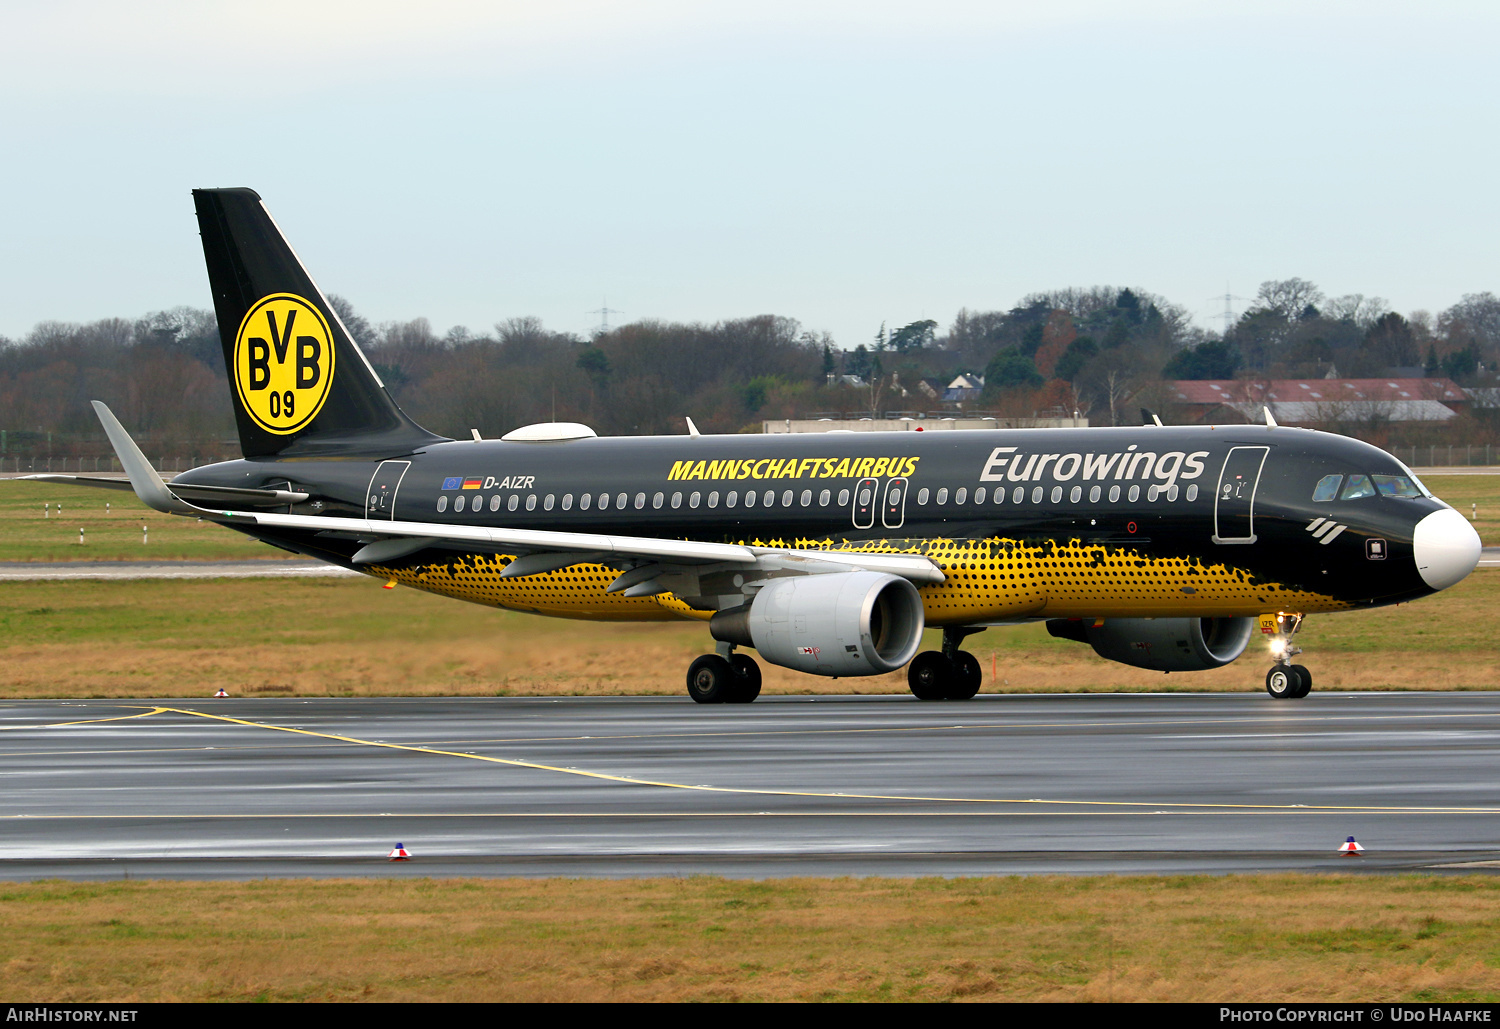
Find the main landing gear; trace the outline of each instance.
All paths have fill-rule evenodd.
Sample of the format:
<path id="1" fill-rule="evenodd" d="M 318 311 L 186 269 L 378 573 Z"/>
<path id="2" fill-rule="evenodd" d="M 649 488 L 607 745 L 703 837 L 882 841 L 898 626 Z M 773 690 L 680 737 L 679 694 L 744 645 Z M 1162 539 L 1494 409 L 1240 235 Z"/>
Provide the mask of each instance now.
<path id="1" fill-rule="evenodd" d="M 982 684 L 981 666 L 974 654 L 957 649 L 964 637 L 984 630 L 979 627 L 948 627 L 943 630 L 943 651 L 928 651 L 917 654 L 908 667 L 908 681 L 911 692 L 918 700 L 969 700 L 977 694 Z"/>
<path id="2" fill-rule="evenodd" d="M 701 656 L 691 664 L 687 674 L 687 690 L 693 700 L 701 704 L 733 703 L 746 704 L 753 702 L 760 693 L 762 681 L 761 671 L 757 663 L 747 655 L 734 653 L 732 644 L 720 642 L 716 653 Z"/>
<path id="3" fill-rule="evenodd" d="M 1271 697 L 1278 699 L 1300 699 L 1306 697 L 1312 689 L 1312 677 L 1310 671 L 1303 665 L 1291 663 L 1292 658 L 1302 653 L 1302 649 L 1293 643 L 1293 638 L 1300 626 L 1303 616 L 1299 614 L 1282 614 L 1271 616 L 1262 616 L 1262 626 L 1272 630 L 1271 649 L 1276 662 L 1268 672 L 1266 678 L 1266 688 Z"/>

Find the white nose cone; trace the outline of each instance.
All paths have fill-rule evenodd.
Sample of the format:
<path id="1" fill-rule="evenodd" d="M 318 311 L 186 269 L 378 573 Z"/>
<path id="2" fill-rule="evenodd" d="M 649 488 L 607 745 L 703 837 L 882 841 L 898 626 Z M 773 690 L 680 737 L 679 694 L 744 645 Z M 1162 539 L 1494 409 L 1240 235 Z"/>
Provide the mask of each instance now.
<path id="1" fill-rule="evenodd" d="M 1436 590 L 1445 589 L 1461 581 L 1477 566 L 1481 553 L 1481 540 L 1474 528 L 1465 517 L 1451 508 L 1429 514 L 1418 523 L 1414 532 L 1414 558 L 1419 573 L 1428 586 Z"/>

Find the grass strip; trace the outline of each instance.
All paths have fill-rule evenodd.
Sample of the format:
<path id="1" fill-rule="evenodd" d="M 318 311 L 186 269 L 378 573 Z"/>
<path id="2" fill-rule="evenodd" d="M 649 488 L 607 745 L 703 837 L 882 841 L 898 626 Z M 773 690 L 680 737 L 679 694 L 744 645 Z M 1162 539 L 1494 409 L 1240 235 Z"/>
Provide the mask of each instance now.
<path id="1" fill-rule="evenodd" d="M 684 669 L 710 642 L 699 623 L 580 623 L 470 605 L 410 590 L 381 590 L 376 580 L 365 578 L 13 582 L 0 589 L 0 698 L 204 697 L 222 687 L 234 696 L 380 696 L 384 695 L 505 696 L 682 694 Z M 1494 647 L 1491 614 L 1500 607 L 1500 573 L 1483 569 L 1451 589 L 1411 605 L 1310 617 L 1299 637 L 1319 689 L 1494 689 L 1500 680 L 1500 655 Z M 1167 675 L 1106 662 L 1078 643 L 1051 638 L 1041 624 L 991 629 L 965 643 L 980 658 L 986 692 L 1113 691 L 1256 691 L 1270 661 L 1258 640 L 1239 661 L 1218 670 Z M 762 663 L 766 694 L 907 693 L 904 673 L 836 681 L 804 675 Z M 938 633 L 930 631 L 924 646 L 938 646 Z"/>
<path id="2" fill-rule="evenodd" d="M 0 885 L 5 931 L 0 937 L 0 993 L 33 1001 L 569 1001 L 794 1000 L 1289 1001 L 1495 1001 L 1500 998 L 1500 878 L 1282 875 L 1214 877 L 809 878 L 748 881 L 705 877 L 627 880 L 351 880 L 223 882 L 42 882 Z"/>

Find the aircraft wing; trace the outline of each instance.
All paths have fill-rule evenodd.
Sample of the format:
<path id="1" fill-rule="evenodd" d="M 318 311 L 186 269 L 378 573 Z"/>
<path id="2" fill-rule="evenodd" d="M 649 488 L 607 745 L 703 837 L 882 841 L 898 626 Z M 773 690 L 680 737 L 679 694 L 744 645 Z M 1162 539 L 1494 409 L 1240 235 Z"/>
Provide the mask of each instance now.
<path id="1" fill-rule="evenodd" d="M 161 512 L 201 517 L 228 524 L 246 524 L 347 535 L 365 543 L 353 557 L 354 563 L 376 563 L 395 559 L 440 542 L 497 546 L 525 551 L 527 555 L 506 570 L 512 576 L 536 574 L 575 563 L 612 559 L 639 562 L 643 567 L 622 574 L 611 589 L 639 590 L 639 595 L 660 588 L 649 580 L 649 565 L 678 566 L 731 565 L 761 570 L 813 574 L 859 569 L 895 574 L 918 584 L 944 581 L 945 575 L 932 560 L 920 555 L 877 554 L 843 551 L 793 550 L 687 540 L 343 517 L 215 510 L 190 503 L 199 487 L 173 487 L 163 481 L 106 405 L 96 400 L 92 403 L 138 498 Z"/>
<path id="2" fill-rule="evenodd" d="M 757 547 L 677 539 L 337 517 L 204 510 L 217 521 L 356 535 L 369 543 L 353 556 L 357 565 L 395 559 L 441 541 L 520 549 L 529 555 L 516 561 L 512 575 L 537 574 L 570 564 L 624 558 L 676 565 L 730 564 L 811 574 L 860 569 L 897 575 L 919 584 L 944 581 L 945 575 L 927 556 Z"/>

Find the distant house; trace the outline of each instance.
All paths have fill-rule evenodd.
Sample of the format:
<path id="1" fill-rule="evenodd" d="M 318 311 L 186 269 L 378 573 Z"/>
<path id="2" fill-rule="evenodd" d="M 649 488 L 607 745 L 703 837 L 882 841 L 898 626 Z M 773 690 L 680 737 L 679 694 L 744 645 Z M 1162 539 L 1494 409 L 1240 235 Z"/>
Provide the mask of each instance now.
<path id="1" fill-rule="evenodd" d="M 917 385 L 917 389 L 920 394 L 934 401 L 940 400 L 946 391 L 947 386 L 941 379 L 928 377 L 920 379 Z"/>
<path id="2" fill-rule="evenodd" d="M 1465 391 L 1447 378 L 1385 378 L 1373 379 L 1179 380 L 1166 382 L 1167 396 L 1186 412 L 1188 421 L 1210 423 L 1260 421 L 1267 406 L 1276 420 L 1284 424 L 1310 424 L 1340 422 L 1442 422 L 1453 418 L 1471 399 Z"/>
<path id="3" fill-rule="evenodd" d="M 983 376 L 968 374 L 960 374 L 947 385 L 943 392 L 942 398 L 944 402 L 955 403 L 966 403 L 976 401 L 979 397 L 984 387 L 984 380 Z"/>

